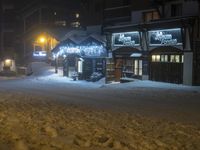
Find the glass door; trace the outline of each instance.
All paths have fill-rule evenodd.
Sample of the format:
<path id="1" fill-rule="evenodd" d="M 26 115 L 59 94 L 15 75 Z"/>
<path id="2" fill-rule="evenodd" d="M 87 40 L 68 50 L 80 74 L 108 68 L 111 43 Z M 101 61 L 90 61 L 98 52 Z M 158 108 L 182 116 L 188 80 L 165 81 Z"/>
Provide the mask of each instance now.
<path id="1" fill-rule="evenodd" d="M 134 60 L 134 75 L 138 75 L 141 76 L 142 74 L 142 60 Z"/>

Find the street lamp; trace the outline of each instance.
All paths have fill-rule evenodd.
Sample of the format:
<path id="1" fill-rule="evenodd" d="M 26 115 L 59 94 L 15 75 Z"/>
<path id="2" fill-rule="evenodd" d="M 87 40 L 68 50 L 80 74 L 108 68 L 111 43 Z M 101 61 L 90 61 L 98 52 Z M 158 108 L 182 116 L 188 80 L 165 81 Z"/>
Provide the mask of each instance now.
<path id="1" fill-rule="evenodd" d="M 47 40 L 43 37 L 40 37 L 39 40 L 40 43 L 43 43 Z"/>

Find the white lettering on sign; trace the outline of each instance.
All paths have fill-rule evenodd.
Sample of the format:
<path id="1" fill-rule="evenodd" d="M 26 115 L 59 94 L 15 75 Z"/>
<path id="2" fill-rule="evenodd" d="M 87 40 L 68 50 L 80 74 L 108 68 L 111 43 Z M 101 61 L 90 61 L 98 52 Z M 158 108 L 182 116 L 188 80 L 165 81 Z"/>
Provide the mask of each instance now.
<path id="1" fill-rule="evenodd" d="M 113 41 L 112 45 L 115 46 L 132 46 L 130 47 L 139 46 L 140 44 L 140 36 L 138 31 L 134 31 L 136 32 L 129 32 L 117 33 L 113 33 L 113 36 L 112 34 Z"/>
<path id="2" fill-rule="evenodd" d="M 123 43 L 123 45 L 132 46 L 136 45 L 135 44 L 135 42 L 133 39 L 132 41 L 130 36 L 128 37 L 127 35 L 125 38 L 124 34 L 120 34 L 119 41 Z"/>
<path id="3" fill-rule="evenodd" d="M 160 41 L 162 45 L 173 45 L 177 44 L 177 39 L 173 39 L 172 36 L 172 34 L 165 34 L 161 31 L 156 31 L 155 34 L 155 40 L 156 40 Z"/>

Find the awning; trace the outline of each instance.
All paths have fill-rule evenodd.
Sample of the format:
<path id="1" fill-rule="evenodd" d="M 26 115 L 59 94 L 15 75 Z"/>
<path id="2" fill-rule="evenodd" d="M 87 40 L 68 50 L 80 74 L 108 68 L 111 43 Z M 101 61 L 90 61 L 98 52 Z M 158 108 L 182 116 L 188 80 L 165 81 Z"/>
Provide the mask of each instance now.
<path id="1" fill-rule="evenodd" d="M 140 53 L 133 53 L 129 56 L 132 57 L 141 57 L 143 55 Z"/>

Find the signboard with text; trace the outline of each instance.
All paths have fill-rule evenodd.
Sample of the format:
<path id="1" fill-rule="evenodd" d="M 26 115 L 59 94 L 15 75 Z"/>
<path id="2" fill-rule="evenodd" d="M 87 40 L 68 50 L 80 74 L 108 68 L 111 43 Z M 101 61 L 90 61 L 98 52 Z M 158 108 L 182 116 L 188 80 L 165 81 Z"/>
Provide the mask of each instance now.
<path id="1" fill-rule="evenodd" d="M 167 45 L 182 45 L 182 40 L 181 29 L 179 28 L 175 28 L 177 29 L 171 29 L 157 30 L 149 31 L 149 38 L 150 46 L 154 46 Z"/>
<path id="2" fill-rule="evenodd" d="M 140 44 L 140 37 L 139 32 L 135 31 L 137 32 L 130 32 L 118 33 L 114 33 L 113 36 L 113 45 L 116 46 L 134 46 L 132 47 L 137 46 L 141 45 Z"/>

